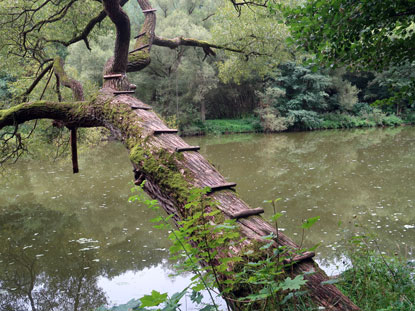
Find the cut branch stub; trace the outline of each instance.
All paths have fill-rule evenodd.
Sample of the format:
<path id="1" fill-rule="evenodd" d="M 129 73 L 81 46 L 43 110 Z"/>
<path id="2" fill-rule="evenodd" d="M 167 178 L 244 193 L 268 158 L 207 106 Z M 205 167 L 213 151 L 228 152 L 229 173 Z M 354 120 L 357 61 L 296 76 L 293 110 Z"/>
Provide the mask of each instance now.
<path id="1" fill-rule="evenodd" d="M 113 92 L 115 96 L 116 95 L 131 94 L 135 94 L 135 91 L 133 90 L 126 90 L 124 91 L 115 91 Z"/>
<path id="2" fill-rule="evenodd" d="M 130 105 L 130 107 L 134 110 L 138 109 L 145 110 L 152 110 L 152 108 L 148 106 L 131 105 Z"/>
<path id="3" fill-rule="evenodd" d="M 264 213 L 264 209 L 260 208 L 257 208 L 253 209 L 249 209 L 241 211 L 232 215 L 231 214 L 231 219 L 236 219 L 245 218 L 250 216 L 259 215 L 263 213 Z"/>
<path id="4" fill-rule="evenodd" d="M 148 9 L 141 11 L 145 14 L 146 13 L 150 13 L 155 12 L 158 10 L 154 8 L 150 8 L 152 9 Z"/>
<path id="5" fill-rule="evenodd" d="M 232 188 L 236 187 L 237 184 L 232 182 L 228 182 L 230 183 L 225 183 L 213 186 L 210 186 L 210 191 L 207 193 L 211 193 L 216 192 L 222 190 L 228 189 L 232 189 L 233 190 Z"/>
<path id="6" fill-rule="evenodd" d="M 142 32 L 144 33 L 141 33 L 134 37 L 134 39 L 137 39 L 145 35 L 146 33 L 147 32 Z"/>
<path id="7" fill-rule="evenodd" d="M 153 130 L 153 135 L 166 134 L 173 134 L 178 133 L 178 130 L 176 129 L 157 129 Z"/>
<path id="8" fill-rule="evenodd" d="M 112 64 L 112 58 L 109 59 L 104 69 L 104 74 L 103 76 L 104 80 L 103 84 L 103 88 L 109 88 L 114 90 L 114 93 L 118 91 L 122 92 L 127 91 L 131 91 L 136 88 L 136 86 L 132 84 L 130 84 L 126 75 L 122 74 L 107 72 L 110 68 Z"/>
<path id="9" fill-rule="evenodd" d="M 190 146 L 186 147 L 176 147 L 175 150 L 177 152 L 194 151 L 196 151 L 200 150 L 200 146 Z"/>
<path id="10" fill-rule="evenodd" d="M 109 75 L 104 75 L 103 78 L 107 80 L 110 79 L 120 78 L 123 77 L 123 74 L 107 74 Z"/>
<path id="11" fill-rule="evenodd" d="M 296 256 L 292 257 L 294 258 L 284 259 L 283 262 L 285 264 L 298 263 L 307 259 L 313 258 L 315 255 L 315 253 L 313 252 L 304 252 L 303 254 Z"/>
<path id="12" fill-rule="evenodd" d="M 147 45 L 144 45 L 129 52 L 131 54 L 132 54 L 136 52 L 147 48 L 151 46 L 149 44 L 145 44 Z"/>

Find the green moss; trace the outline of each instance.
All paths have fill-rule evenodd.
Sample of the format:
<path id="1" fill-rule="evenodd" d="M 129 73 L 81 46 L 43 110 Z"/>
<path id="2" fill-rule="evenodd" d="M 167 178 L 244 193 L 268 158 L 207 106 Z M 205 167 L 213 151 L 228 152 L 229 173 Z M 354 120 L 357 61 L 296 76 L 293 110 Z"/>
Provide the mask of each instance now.
<path id="1" fill-rule="evenodd" d="M 150 40 L 150 36 L 148 32 L 143 29 L 143 31 L 145 31 L 144 35 L 140 36 L 136 41 L 134 45 L 134 49 L 136 49 L 144 45 L 149 44 Z"/>
<path id="2" fill-rule="evenodd" d="M 188 200 L 192 186 L 181 173 L 178 168 L 173 155 L 164 150 L 160 150 L 153 155 L 139 143 L 130 150 L 130 160 L 141 167 L 145 173 L 149 175 L 152 179 L 164 189 L 170 193 L 167 194 L 175 199 L 178 203 L 185 204 Z"/>
<path id="3" fill-rule="evenodd" d="M 55 73 L 56 74 L 58 75 L 60 80 L 61 80 L 61 83 L 64 84 L 70 83 L 70 80 L 66 74 L 63 67 L 63 61 L 61 57 L 56 57 L 53 64 L 53 69 Z"/>
<path id="4" fill-rule="evenodd" d="M 129 54 L 128 58 L 128 62 L 131 63 L 144 62 L 142 61 L 146 60 L 150 58 L 150 56 L 149 52 L 145 50 L 140 50 L 142 51 L 137 51 L 131 54 Z"/>

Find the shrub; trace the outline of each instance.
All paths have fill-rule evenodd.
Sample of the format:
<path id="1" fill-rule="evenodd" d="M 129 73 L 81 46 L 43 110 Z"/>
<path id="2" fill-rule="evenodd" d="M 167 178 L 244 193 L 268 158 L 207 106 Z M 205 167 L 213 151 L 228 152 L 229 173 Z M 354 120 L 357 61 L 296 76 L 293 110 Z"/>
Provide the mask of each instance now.
<path id="1" fill-rule="evenodd" d="M 287 130 L 289 126 L 293 124 L 293 120 L 285 117 L 281 117 L 278 112 L 275 108 L 267 107 L 263 107 L 255 110 L 255 112 L 259 115 L 260 119 L 261 128 L 262 128 L 264 132 L 279 132 Z"/>
<path id="2" fill-rule="evenodd" d="M 385 116 L 382 121 L 383 125 L 388 126 L 397 126 L 403 124 L 403 120 L 397 116 L 395 115 L 388 115 L 390 116 Z"/>
<path id="3" fill-rule="evenodd" d="M 326 129 L 352 128 L 369 126 L 365 119 L 359 118 L 361 117 L 351 115 L 344 113 L 328 113 L 323 115 L 323 118 L 322 127 Z"/>
<path id="4" fill-rule="evenodd" d="M 312 111 L 304 110 L 290 110 L 288 113 L 288 118 L 291 119 L 293 123 L 293 127 L 299 129 L 307 129 L 311 130 L 318 129 L 322 128 L 323 122 L 323 121 L 316 112 Z"/>
<path id="5" fill-rule="evenodd" d="M 370 113 L 373 111 L 373 107 L 368 104 L 369 103 L 361 102 L 357 102 L 353 107 L 353 108 L 352 112 L 356 115 L 360 115 L 364 113 Z"/>
<path id="6" fill-rule="evenodd" d="M 415 124 L 415 112 L 412 112 L 408 113 L 402 116 L 403 119 L 405 123 L 410 124 Z"/>
<path id="7" fill-rule="evenodd" d="M 395 257 L 391 258 L 366 250 L 357 251 L 351 255 L 352 266 L 342 274 L 337 285 L 342 291 L 364 310 L 392 311 L 404 311 L 415 310 L 415 285 L 414 274 L 415 270 L 413 266 L 401 259 Z"/>

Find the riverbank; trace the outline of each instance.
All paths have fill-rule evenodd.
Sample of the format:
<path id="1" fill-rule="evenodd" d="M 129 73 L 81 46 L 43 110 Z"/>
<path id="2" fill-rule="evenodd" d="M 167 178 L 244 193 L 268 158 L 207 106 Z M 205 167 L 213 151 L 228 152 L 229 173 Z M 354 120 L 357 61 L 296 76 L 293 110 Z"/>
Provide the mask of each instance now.
<path id="1" fill-rule="evenodd" d="M 262 120 L 258 117 L 250 117 L 239 119 L 221 119 L 207 120 L 203 123 L 199 122 L 183 127 L 180 131 L 181 136 L 196 136 L 214 134 L 212 135 L 223 134 L 279 132 L 308 131 L 330 129 L 344 129 L 359 128 L 382 127 L 391 127 L 405 125 L 413 125 L 415 122 L 415 116 L 412 114 L 397 116 L 393 114 L 388 115 L 375 109 L 374 111 L 360 115 L 355 115 L 343 113 L 329 113 L 317 115 L 312 119 L 308 118 L 295 120 L 292 120 L 290 125 L 282 130 L 271 130 L 266 120 Z"/>

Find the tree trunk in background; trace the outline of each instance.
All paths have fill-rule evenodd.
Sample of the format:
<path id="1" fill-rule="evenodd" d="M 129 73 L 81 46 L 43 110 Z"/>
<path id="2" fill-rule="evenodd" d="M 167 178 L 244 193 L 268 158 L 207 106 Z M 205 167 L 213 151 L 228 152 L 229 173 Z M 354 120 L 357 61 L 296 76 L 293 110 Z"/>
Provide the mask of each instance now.
<path id="1" fill-rule="evenodd" d="M 202 122 L 204 123 L 206 119 L 206 105 L 205 100 L 203 100 L 201 101 L 200 110 L 200 117 Z"/>

